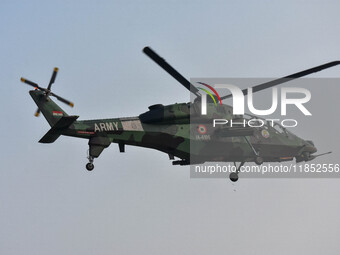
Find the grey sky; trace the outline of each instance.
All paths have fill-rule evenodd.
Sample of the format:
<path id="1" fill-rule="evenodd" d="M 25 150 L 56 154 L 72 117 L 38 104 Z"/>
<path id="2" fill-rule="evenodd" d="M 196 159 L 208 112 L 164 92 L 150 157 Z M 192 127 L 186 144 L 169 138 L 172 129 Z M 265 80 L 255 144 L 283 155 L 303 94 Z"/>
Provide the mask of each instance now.
<path id="1" fill-rule="evenodd" d="M 339 14 L 340 4 L 336 1 L 185 1 L 71 1 L 4 1 L 0 3 L 0 29 L 1 39 L 0 78 L 3 113 L 1 123 L 2 135 L 0 181 L 0 254 L 9 254 L 227 254 L 339 254 L 340 246 L 338 239 L 340 232 L 339 206 L 340 179 L 241 179 L 236 185 L 222 179 L 189 179 L 189 167 L 172 167 L 165 153 L 127 146 L 125 154 L 120 154 L 114 143 L 95 161 L 96 169 L 90 173 L 85 170 L 87 141 L 63 137 L 50 146 L 37 143 L 49 128 L 46 119 L 33 117 L 36 106 L 28 94 L 29 87 L 20 82 L 21 75 L 46 87 L 54 66 L 61 68 L 52 90 L 58 94 L 73 101 L 75 105 L 74 109 L 62 106 L 69 114 L 77 114 L 82 119 L 133 116 L 146 111 L 148 106 L 157 103 L 166 104 L 189 101 L 189 96 L 185 89 L 145 56 L 141 51 L 144 46 L 150 45 L 186 77 L 273 77 L 286 75 L 340 58 Z M 298 131 L 299 135 L 313 140 L 327 151 L 327 139 L 332 139 L 331 144 L 336 146 L 338 120 L 329 128 L 324 127 L 337 113 L 336 109 L 324 120 L 317 110 L 319 118 Z M 312 88 L 312 99 L 317 98 L 338 109 L 339 88 Z M 310 77 L 339 77 L 339 66 Z M 339 147 L 334 147 L 331 160 L 338 160 Z M 313 100 L 313 109 L 319 104 Z M 300 132 L 306 129 L 306 137 Z"/>

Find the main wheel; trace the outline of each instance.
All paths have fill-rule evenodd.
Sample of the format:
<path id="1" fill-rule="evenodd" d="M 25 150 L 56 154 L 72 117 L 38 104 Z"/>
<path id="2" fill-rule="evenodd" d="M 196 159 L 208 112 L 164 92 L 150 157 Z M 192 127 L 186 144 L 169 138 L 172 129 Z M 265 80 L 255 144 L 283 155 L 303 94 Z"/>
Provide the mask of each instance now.
<path id="1" fill-rule="evenodd" d="M 255 162 L 257 165 L 261 165 L 264 161 L 262 157 L 258 156 L 255 158 Z"/>
<path id="2" fill-rule="evenodd" d="M 238 174 L 235 172 L 231 172 L 233 173 L 230 173 L 229 177 L 232 182 L 236 182 L 238 179 Z"/>
<path id="3" fill-rule="evenodd" d="M 92 171 L 94 169 L 94 165 L 92 163 L 88 163 L 86 164 L 86 168 L 88 171 Z"/>

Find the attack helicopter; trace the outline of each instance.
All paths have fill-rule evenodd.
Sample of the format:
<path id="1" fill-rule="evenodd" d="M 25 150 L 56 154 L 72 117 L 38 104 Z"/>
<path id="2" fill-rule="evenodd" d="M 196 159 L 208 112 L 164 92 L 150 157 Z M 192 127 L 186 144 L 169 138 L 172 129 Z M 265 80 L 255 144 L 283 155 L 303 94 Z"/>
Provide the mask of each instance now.
<path id="1" fill-rule="evenodd" d="M 149 106 L 149 110 L 137 116 L 132 117 L 86 120 L 78 120 L 79 116 L 69 115 L 50 98 L 53 97 L 71 107 L 75 106 L 72 102 L 57 95 L 50 90 L 55 81 L 59 68 L 54 68 L 50 81 L 46 89 L 36 83 L 21 77 L 22 82 L 34 87 L 29 93 L 38 107 L 35 116 L 39 116 L 41 111 L 51 128 L 38 142 L 43 143 L 54 143 L 61 135 L 89 139 L 88 162 L 85 168 L 91 172 L 94 168 L 94 159 L 99 157 L 105 148 L 109 147 L 111 143 L 117 143 L 120 152 L 125 152 L 125 145 L 136 146 L 158 150 L 167 154 L 173 165 L 186 165 L 201 164 L 205 162 L 235 162 L 240 162 L 236 171 L 230 174 L 231 181 L 237 181 L 240 168 L 247 162 L 254 162 L 259 165 L 265 162 L 275 162 L 290 161 L 295 158 L 296 162 L 309 161 L 324 154 L 314 155 L 317 150 L 312 141 L 305 140 L 295 135 L 277 123 L 260 127 L 236 127 L 226 126 L 212 127 L 211 116 L 216 116 L 220 119 L 243 121 L 251 118 L 258 117 L 249 115 L 233 115 L 233 107 L 226 104 L 216 105 L 215 99 L 220 101 L 232 97 L 232 93 L 218 98 L 214 95 L 207 103 L 210 114 L 205 117 L 201 115 L 201 101 L 202 95 L 197 87 L 196 87 L 149 47 L 144 47 L 143 52 L 188 90 L 196 97 L 192 102 L 167 105 L 157 104 Z M 251 87 L 253 93 L 338 65 L 340 61 L 334 61 Z M 248 90 L 244 89 L 242 94 L 247 95 Z"/>

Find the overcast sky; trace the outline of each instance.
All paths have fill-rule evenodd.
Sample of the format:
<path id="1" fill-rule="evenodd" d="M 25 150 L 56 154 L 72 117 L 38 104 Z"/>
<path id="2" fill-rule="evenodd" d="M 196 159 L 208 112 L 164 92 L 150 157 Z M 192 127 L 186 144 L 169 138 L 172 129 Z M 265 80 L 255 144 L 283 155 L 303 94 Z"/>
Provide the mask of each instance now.
<path id="1" fill-rule="evenodd" d="M 126 153 L 119 153 L 117 144 L 112 144 L 95 162 L 95 171 L 86 172 L 87 140 L 61 137 L 53 144 L 39 144 L 38 140 L 48 131 L 49 126 L 43 117 L 33 117 L 36 107 L 28 92 L 30 88 L 19 81 L 22 76 L 47 87 L 54 66 L 60 67 L 56 81 L 52 88 L 55 93 L 74 102 L 76 107 L 61 106 L 70 114 L 80 115 L 80 119 L 134 116 L 146 111 L 148 106 L 157 103 L 169 104 L 190 101 L 186 90 L 142 53 L 142 48 L 149 45 L 186 77 L 280 77 L 340 58 L 339 1 L 223 1 L 12 1 L 2 0 L 0 4 L 0 71 L 0 91 L 2 95 L 0 193 L 0 254 L 7 254 L 188 254 L 339 254 L 340 217 L 340 179 L 241 179 L 236 185 L 225 179 L 190 179 L 189 167 L 172 166 L 167 155 L 153 150 L 131 147 L 126 147 Z M 339 163 L 338 108 L 339 86 L 312 88 L 311 111 L 317 114 L 297 130 L 298 134 L 315 142 L 320 152 L 333 150 L 333 154 L 314 161 Z M 310 77 L 339 77 L 340 67 L 336 67 Z M 330 113 L 322 114 L 321 109 L 331 109 Z"/>

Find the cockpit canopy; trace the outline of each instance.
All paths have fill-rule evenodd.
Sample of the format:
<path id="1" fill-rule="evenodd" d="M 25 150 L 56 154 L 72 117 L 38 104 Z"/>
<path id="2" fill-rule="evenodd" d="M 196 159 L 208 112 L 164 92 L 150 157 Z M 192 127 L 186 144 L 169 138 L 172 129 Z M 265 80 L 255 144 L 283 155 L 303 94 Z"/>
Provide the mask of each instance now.
<path id="1" fill-rule="evenodd" d="M 201 107 L 201 100 L 196 100 L 192 103 L 186 103 L 174 104 L 165 106 L 161 104 L 157 104 L 149 106 L 149 111 L 139 115 L 140 120 L 144 123 L 153 124 L 151 123 L 164 124 L 188 124 L 191 122 L 204 122 L 209 121 L 214 118 L 232 119 L 232 107 L 228 105 L 223 105 L 207 102 L 207 114 L 202 116 Z"/>
<path id="2" fill-rule="evenodd" d="M 182 104 L 174 104 L 165 106 L 161 104 L 157 104 L 149 106 L 149 111 L 139 115 L 140 120 L 144 123 L 152 124 L 153 123 L 161 124 L 178 123 L 187 122 L 190 117 L 190 105 L 185 103 L 180 103 Z"/>

